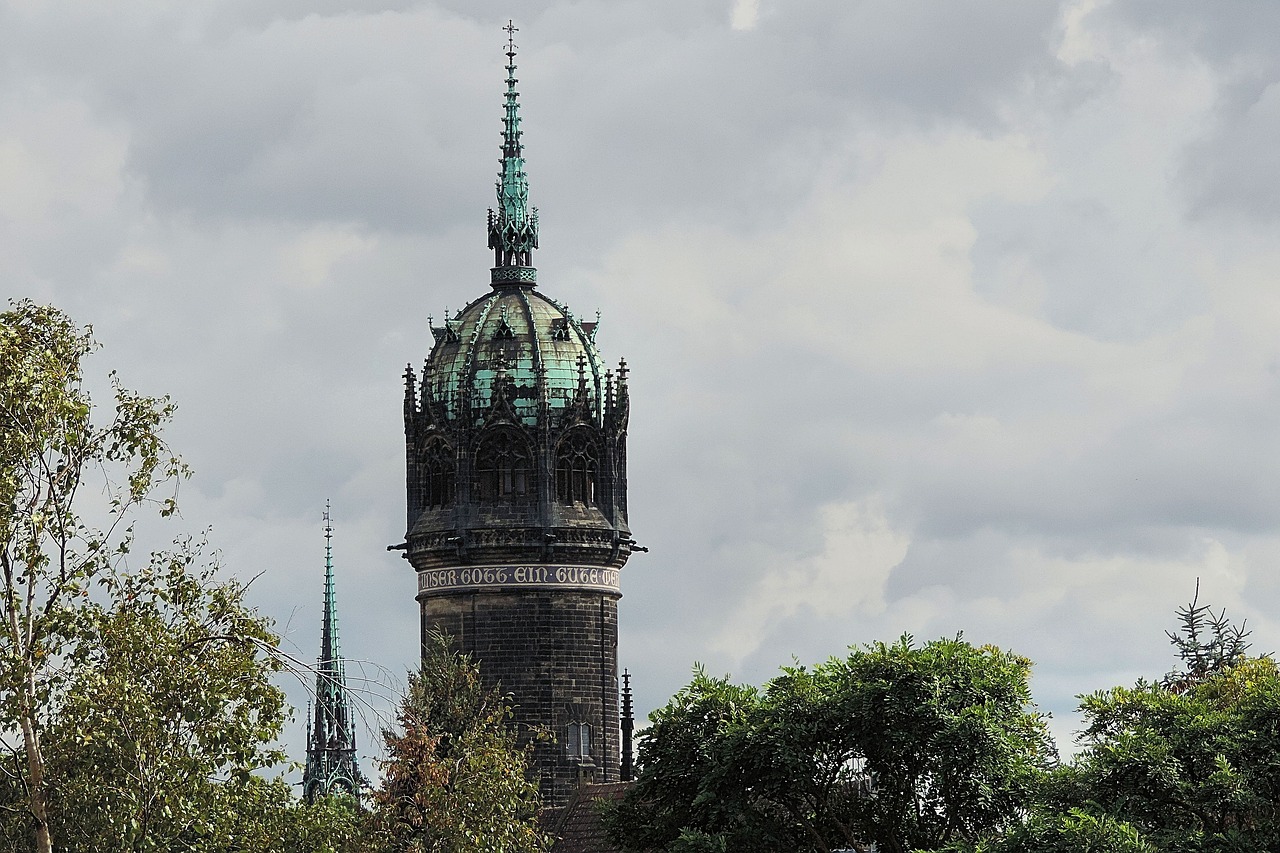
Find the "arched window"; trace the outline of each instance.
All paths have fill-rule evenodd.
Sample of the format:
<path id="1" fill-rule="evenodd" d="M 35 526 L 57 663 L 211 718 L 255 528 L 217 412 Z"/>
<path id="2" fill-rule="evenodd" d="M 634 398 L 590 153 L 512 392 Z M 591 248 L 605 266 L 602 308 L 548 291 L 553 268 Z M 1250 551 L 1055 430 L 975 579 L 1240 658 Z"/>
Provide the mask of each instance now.
<path id="1" fill-rule="evenodd" d="M 437 440 L 429 443 L 420 458 L 420 465 L 423 507 L 430 509 L 452 505 L 455 499 L 456 469 L 455 452 L 445 442 Z"/>
<path id="2" fill-rule="evenodd" d="M 566 505 L 581 503 L 588 506 L 596 505 L 599 464 L 599 445 L 585 429 L 575 429 L 561 441 L 557 449 L 556 472 L 557 500 Z"/>
<path id="3" fill-rule="evenodd" d="M 476 451 L 475 462 L 475 474 L 476 496 L 481 501 L 491 502 L 521 500 L 535 495 L 532 456 L 527 443 L 518 435 L 506 428 L 489 434 L 482 438 Z"/>
<path id="4" fill-rule="evenodd" d="M 572 722 L 568 724 L 566 744 L 567 752 L 571 759 L 580 760 L 588 759 L 591 755 L 592 749 L 591 726 L 585 723 L 577 722 Z"/>

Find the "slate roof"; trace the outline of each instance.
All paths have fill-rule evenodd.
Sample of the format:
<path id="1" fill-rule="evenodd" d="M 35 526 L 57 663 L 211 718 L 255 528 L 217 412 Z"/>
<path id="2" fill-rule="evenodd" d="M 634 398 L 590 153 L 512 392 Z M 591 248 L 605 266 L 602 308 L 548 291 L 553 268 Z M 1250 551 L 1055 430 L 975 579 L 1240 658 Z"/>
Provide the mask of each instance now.
<path id="1" fill-rule="evenodd" d="M 563 810 L 551 831 L 556 838 L 551 853 L 621 853 L 609 841 L 599 816 L 598 803 L 621 799 L 632 783 L 628 782 L 611 783 L 583 785 L 576 791 L 568 804 Z"/>

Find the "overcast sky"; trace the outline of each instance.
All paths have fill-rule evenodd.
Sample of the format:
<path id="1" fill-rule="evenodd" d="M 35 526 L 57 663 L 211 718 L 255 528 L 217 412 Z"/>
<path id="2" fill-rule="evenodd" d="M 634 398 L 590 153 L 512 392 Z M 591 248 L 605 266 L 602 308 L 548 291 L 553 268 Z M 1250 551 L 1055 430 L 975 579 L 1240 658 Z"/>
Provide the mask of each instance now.
<path id="1" fill-rule="evenodd" d="M 417 654 L 417 608 L 409 565 L 384 549 L 405 534 L 401 371 L 430 352 L 428 322 L 488 291 L 484 219 L 498 162 L 505 20 L 516 17 L 527 162 L 544 245 L 535 257 L 542 289 L 584 316 L 603 315 L 598 340 L 609 362 L 625 356 L 633 368 L 629 477 L 633 534 L 646 547 L 624 569 L 620 653 L 646 713 L 686 682 L 693 661 L 757 684 L 794 659 L 813 663 L 859 642 L 954 635 L 1011 648 L 1035 660 L 1034 693 L 1069 751 L 1076 694 L 1165 673 L 1174 661 L 1164 633 L 1200 578 L 1202 599 L 1249 623 L 1257 651 L 1280 650 L 1280 182 L 1280 4 L 1256 1 L 588 0 L 385 2 L 346 0 L 193 0 L 150 2 L 5 0 L 0 6 L 0 271 L 4 294 L 54 303 L 94 328 L 104 347 L 92 370 L 179 403 L 169 438 L 197 472 L 182 489 L 180 529 L 210 532 L 230 571 L 255 580 L 251 596 L 304 659 L 319 651 L 324 500 L 332 499 L 343 649 L 370 678 L 402 674 Z M 301 757 L 301 714 L 288 739 Z"/>

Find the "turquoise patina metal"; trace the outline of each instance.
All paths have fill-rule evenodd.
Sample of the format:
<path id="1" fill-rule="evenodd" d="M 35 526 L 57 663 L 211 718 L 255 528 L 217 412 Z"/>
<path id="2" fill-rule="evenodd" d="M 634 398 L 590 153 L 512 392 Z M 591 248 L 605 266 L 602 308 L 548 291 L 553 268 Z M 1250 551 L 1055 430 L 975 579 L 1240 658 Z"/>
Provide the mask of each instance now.
<path id="1" fill-rule="evenodd" d="M 488 216 L 488 246 L 495 251 L 495 261 L 491 280 L 494 285 L 532 286 L 536 281 L 536 271 L 532 266 L 532 252 L 538 245 L 538 218 L 536 208 L 531 208 L 528 202 L 529 190 L 522 150 L 519 106 L 513 36 L 516 29 L 510 22 L 506 28 L 509 36 L 506 54 L 508 58 L 504 109 L 502 154 L 497 182 L 497 210 L 490 209 Z"/>
<path id="2" fill-rule="evenodd" d="M 567 411 L 598 425 L 603 417 L 603 405 L 611 378 L 594 343 L 596 322 L 582 322 L 563 305 L 536 291 L 536 272 L 530 260 L 538 239 L 537 210 L 528 206 L 529 187 L 522 154 L 513 24 L 508 24 L 507 69 L 501 167 L 497 183 L 497 209 L 489 211 L 488 240 L 496 255 L 491 281 L 494 290 L 445 320 L 442 326 L 433 326 L 434 346 L 424 368 L 421 389 L 415 389 L 428 416 L 450 422 L 479 426 L 501 415 L 530 427 L 559 423 Z"/>
<path id="3" fill-rule="evenodd" d="M 588 422 L 601 423 L 603 395 L 611 378 L 594 343 L 597 322 L 580 322 L 568 308 L 532 289 L 500 288 L 465 307 L 441 326 L 432 326 L 435 345 L 424 367 L 421 402 L 437 416 L 449 421 L 465 421 L 477 426 L 509 406 L 514 420 L 530 426 L 561 421 L 568 409 L 581 409 Z"/>

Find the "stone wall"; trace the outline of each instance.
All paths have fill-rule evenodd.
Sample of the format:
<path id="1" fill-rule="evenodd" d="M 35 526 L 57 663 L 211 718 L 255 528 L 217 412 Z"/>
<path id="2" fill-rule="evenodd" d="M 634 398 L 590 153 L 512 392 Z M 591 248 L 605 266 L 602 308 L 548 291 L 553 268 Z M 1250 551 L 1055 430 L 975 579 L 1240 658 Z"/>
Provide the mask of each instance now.
<path id="1" fill-rule="evenodd" d="M 533 763 L 547 807 L 564 806 L 580 782 L 614 782 L 620 778 L 617 651 L 617 593 L 591 591 L 551 590 L 546 591 L 482 591 L 420 597 L 423 636 L 436 629 L 449 635 L 460 649 L 475 654 L 487 683 L 498 684 L 515 698 L 515 721 L 521 729 L 521 743 L 529 741 L 530 726 L 544 725 L 556 740 L 535 746 Z M 582 761 L 568 753 L 568 731 L 571 723 L 586 723 L 591 731 L 590 759 Z"/>

